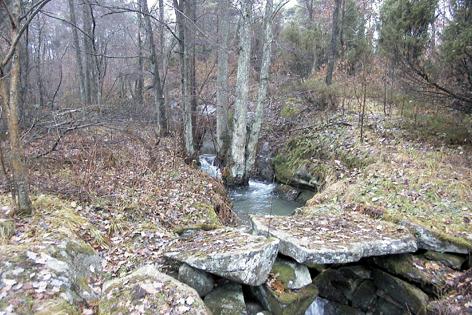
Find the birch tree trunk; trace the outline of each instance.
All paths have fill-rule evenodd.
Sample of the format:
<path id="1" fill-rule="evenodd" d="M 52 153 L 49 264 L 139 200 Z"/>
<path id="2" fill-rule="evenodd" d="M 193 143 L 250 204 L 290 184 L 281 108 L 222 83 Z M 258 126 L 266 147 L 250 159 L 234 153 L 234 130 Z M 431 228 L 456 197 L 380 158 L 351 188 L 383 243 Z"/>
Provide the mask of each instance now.
<path id="1" fill-rule="evenodd" d="M 260 79 L 257 103 L 254 121 L 249 134 L 246 150 L 246 158 L 245 175 L 247 181 L 255 163 L 258 143 L 261 128 L 264 109 L 267 100 L 270 69 L 271 64 L 272 42 L 273 41 L 272 26 L 273 0 L 266 0 L 265 15 L 265 29 L 263 49 L 262 62 L 260 73 Z"/>
<path id="2" fill-rule="evenodd" d="M 220 159 L 224 159 L 226 156 L 229 142 L 228 125 L 228 108 L 229 104 L 228 93 L 228 45 L 229 25 L 228 10 L 230 5 L 229 0 L 222 0 L 218 2 L 218 55 L 217 78 L 217 93 L 216 97 L 217 105 L 216 109 L 217 119 L 217 132 L 216 136 L 217 144 L 217 153 Z"/>
<path id="3" fill-rule="evenodd" d="M 159 63 L 156 52 L 151 21 L 150 21 L 148 5 L 146 0 L 141 0 L 141 9 L 143 13 L 144 23 L 146 31 L 147 39 L 149 46 L 150 50 L 150 54 L 151 68 L 154 75 L 153 86 L 154 97 L 156 117 L 158 133 L 160 135 L 164 135 L 167 133 L 165 121 L 165 104 L 162 90 L 162 86 L 159 69 Z"/>
<path id="4" fill-rule="evenodd" d="M 229 173 L 226 177 L 226 180 L 229 185 L 240 185 L 245 184 L 245 177 L 246 173 L 245 166 L 246 141 L 247 131 L 246 127 L 247 121 L 248 94 L 249 88 L 249 79 L 251 44 L 251 40 L 250 36 L 251 26 L 253 0 L 241 0 L 241 6 L 242 16 L 241 18 L 239 51 L 236 90 L 236 101 L 234 110 L 233 131 L 230 156 Z"/>
<path id="5" fill-rule="evenodd" d="M 68 0 L 70 18 L 71 22 L 74 26 L 72 28 L 73 41 L 75 52 L 75 56 L 78 70 L 79 78 L 79 82 L 80 100 L 85 103 L 86 99 L 85 86 L 85 78 L 80 47 L 78 32 L 76 27 L 78 27 L 77 22 L 74 4 L 73 0 Z"/>
<path id="6" fill-rule="evenodd" d="M 184 15 L 184 0 L 173 0 L 176 17 L 178 31 L 179 43 L 180 66 L 181 74 L 181 95 L 183 130 L 183 139 L 186 155 L 189 157 L 193 156 L 195 152 L 194 145 L 192 125 L 192 115 L 191 92 L 189 49 L 187 44 L 187 40 L 185 37 L 185 21 L 186 17 Z"/>
<path id="7" fill-rule="evenodd" d="M 27 171 L 24 160 L 24 153 L 20 138 L 18 111 L 19 94 L 20 84 L 20 49 L 16 48 L 13 56 L 11 60 L 10 79 L 10 88 L 8 93 L 4 70 L 0 65 L 0 88 L 3 100 L 2 104 L 6 117 L 11 153 L 11 166 L 13 175 L 14 189 L 13 195 L 14 197 L 13 203 L 17 206 L 16 212 L 21 215 L 30 215 L 32 212 L 32 207 L 29 195 L 29 184 L 27 178 Z M 11 42 L 13 43 L 18 34 L 20 24 L 21 0 L 14 0 L 11 6 L 11 15 L 14 22 L 11 25 Z"/>
<path id="8" fill-rule="evenodd" d="M 332 82 L 333 74 L 336 56 L 337 48 L 337 38 L 339 31 L 339 13 L 342 0 L 335 0 L 335 7 L 333 12 L 332 31 L 331 38 L 330 49 L 328 57 L 328 65 L 326 79 L 326 84 L 331 86 Z"/>

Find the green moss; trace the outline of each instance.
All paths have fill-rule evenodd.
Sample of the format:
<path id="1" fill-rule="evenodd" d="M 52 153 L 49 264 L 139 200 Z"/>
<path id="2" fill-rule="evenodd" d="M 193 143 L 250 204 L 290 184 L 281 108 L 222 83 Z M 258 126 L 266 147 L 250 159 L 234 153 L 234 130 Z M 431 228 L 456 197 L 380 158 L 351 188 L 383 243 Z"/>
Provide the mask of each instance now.
<path id="1" fill-rule="evenodd" d="M 287 286 L 289 282 L 294 280 L 295 278 L 295 274 L 294 269 L 287 264 L 281 263 L 277 261 L 276 261 L 273 266 L 271 272 L 276 275 L 277 280 L 279 280 L 285 285 L 283 286 Z"/>
<path id="2" fill-rule="evenodd" d="M 280 112 L 280 116 L 284 118 L 289 119 L 294 117 L 300 113 L 300 109 L 296 107 L 296 105 L 292 102 L 288 100 L 288 101 L 282 108 Z"/>

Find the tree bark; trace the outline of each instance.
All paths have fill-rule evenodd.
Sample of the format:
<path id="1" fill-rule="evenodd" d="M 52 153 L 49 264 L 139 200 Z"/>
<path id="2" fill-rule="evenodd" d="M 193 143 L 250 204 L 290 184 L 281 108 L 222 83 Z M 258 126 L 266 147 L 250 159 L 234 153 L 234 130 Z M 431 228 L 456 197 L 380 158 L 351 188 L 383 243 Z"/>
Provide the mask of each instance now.
<path id="1" fill-rule="evenodd" d="M 339 31 L 339 13 L 342 0 L 335 0 L 335 7 L 333 12 L 331 41 L 330 45 L 330 49 L 328 57 L 328 66 L 326 78 L 326 84 L 331 86 L 332 82 L 333 74 L 336 56 L 337 50 L 337 38 Z"/>
<path id="2" fill-rule="evenodd" d="M 230 3 L 229 0 L 222 0 L 218 2 L 218 48 L 217 85 L 216 97 L 217 105 L 216 109 L 217 119 L 217 132 L 216 136 L 217 144 L 217 154 L 220 159 L 225 159 L 226 157 L 229 142 L 228 125 L 228 109 L 229 105 L 228 90 L 228 46 L 229 26 L 228 11 Z"/>
<path id="3" fill-rule="evenodd" d="M 0 67 L 0 88 L 3 98 L 2 106 L 6 116 L 10 145 L 11 165 L 13 176 L 14 188 L 14 197 L 13 204 L 17 204 L 17 213 L 21 215 L 30 215 L 32 212 L 32 207 L 29 195 L 29 185 L 27 177 L 27 170 L 24 161 L 24 153 L 20 138 L 19 122 L 18 115 L 18 108 L 20 81 L 20 50 L 16 47 L 11 61 L 10 78 L 10 89 L 8 94 L 6 83 L 4 69 Z M 12 2 L 11 13 L 14 23 L 11 23 L 11 43 L 17 37 L 20 24 L 21 0 L 16 0 Z"/>
<path id="4" fill-rule="evenodd" d="M 178 31 L 179 43 L 180 66 L 181 74 L 181 95 L 183 130 L 183 139 L 185 151 L 188 157 L 192 157 L 195 153 L 193 133 L 191 94 L 190 67 L 190 56 L 188 44 L 188 40 L 185 38 L 186 34 L 185 29 L 184 3 L 184 0 L 173 0 L 176 17 Z"/>
<path id="5" fill-rule="evenodd" d="M 92 56 L 92 44 L 91 42 L 92 38 L 91 19 L 88 5 L 85 2 L 82 6 L 83 22 L 83 30 L 85 34 L 83 39 L 84 57 L 84 80 L 85 94 L 86 104 L 92 104 L 92 95 L 94 94 L 92 90 L 93 73 L 94 71 Z"/>
<path id="6" fill-rule="evenodd" d="M 79 87 L 80 99 L 82 102 L 86 102 L 85 82 L 85 78 L 83 66 L 82 58 L 80 50 L 80 44 L 78 32 L 76 27 L 74 26 L 78 26 L 76 16 L 74 4 L 73 0 L 68 0 L 69 8 L 70 19 L 72 24 L 74 25 L 72 28 L 73 42 L 75 51 L 75 55 L 79 77 Z"/>
<path id="7" fill-rule="evenodd" d="M 267 102 L 270 68 L 271 64 L 272 42 L 273 38 L 272 29 L 273 0 L 266 0 L 265 17 L 265 29 L 263 49 L 262 62 L 260 73 L 260 79 L 257 103 L 254 121 L 249 134 L 246 150 L 246 160 L 245 175 L 247 181 L 255 163 L 260 132 L 262 124 L 263 113 L 265 105 Z"/>
<path id="8" fill-rule="evenodd" d="M 138 50 L 138 78 L 136 84 L 136 93 L 135 97 L 138 104 L 142 106 L 144 103 L 144 58 L 143 49 L 144 51 L 142 37 L 144 33 L 144 27 L 142 19 L 142 13 L 137 13 L 138 21 L 138 32 L 137 36 Z"/>
<path id="9" fill-rule="evenodd" d="M 166 126 L 165 109 L 165 104 L 162 89 L 162 85 L 160 76 L 159 63 L 156 52 L 151 21 L 149 15 L 149 11 L 148 7 L 147 0 L 141 0 L 141 9 L 143 13 L 144 23 L 146 31 L 147 39 L 149 46 L 150 50 L 150 54 L 151 68 L 154 75 L 153 85 L 154 97 L 155 109 L 157 125 L 157 133 L 160 135 L 165 135 L 167 132 Z"/>
<path id="10" fill-rule="evenodd" d="M 245 184 L 245 176 L 246 172 L 245 167 L 246 140 L 247 132 L 246 126 L 247 120 L 248 95 L 249 89 L 249 79 L 251 44 L 250 32 L 251 28 L 252 12 L 253 0 L 241 0 L 241 7 L 242 15 L 241 19 L 238 64 L 236 88 L 236 101 L 234 110 L 233 131 L 230 158 L 229 173 L 226 177 L 227 183 L 231 185 L 240 185 Z"/>
<path id="11" fill-rule="evenodd" d="M 42 61 L 42 57 L 41 53 L 43 44 L 42 34 L 42 30 L 43 24 L 42 26 L 40 18 L 38 15 L 37 20 L 37 29 L 38 27 L 36 54 L 36 72 L 38 88 L 38 94 L 39 98 L 38 101 L 40 108 L 43 108 L 45 104 L 44 99 L 44 91 L 42 74 L 41 65 Z"/>

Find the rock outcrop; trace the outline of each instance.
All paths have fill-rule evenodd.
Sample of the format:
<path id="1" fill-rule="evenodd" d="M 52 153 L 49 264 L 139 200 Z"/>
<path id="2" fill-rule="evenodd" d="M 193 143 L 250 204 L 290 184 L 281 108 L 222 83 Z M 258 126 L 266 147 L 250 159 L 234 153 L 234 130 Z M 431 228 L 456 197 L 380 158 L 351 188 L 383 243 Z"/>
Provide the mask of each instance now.
<path id="1" fill-rule="evenodd" d="M 235 229 L 226 228 L 209 231 L 198 231 L 178 240 L 169 249 L 165 256 L 185 263 L 195 268 L 244 284 L 254 286 L 260 285 L 265 282 L 271 269 L 277 255 L 279 242 L 277 239 L 251 235 Z"/>
<path id="2" fill-rule="evenodd" d="M 280 240 L 279 251 L 283 254 L 290 257 L 303 264 L 327 264 L 355 262 L 364 257 L 414 252 L 417 250 L 416 238 L 406 229 L 384 221 L 373 219 L 365 215 L 352 213 L 349 217 L 338 214 L 327 214 L 310 217 L 251 216 L 253 230 L 257 233 L 263 235 L 269 234 Z"/>
<path id="3" fill-rule="evenodd" d="M 146 265 L 126 276 L 106 282 L 103 286 L 103 295 L 99 304 L 99 313 L 108 315 L 115 314 L 145 314 L 158 312 L 162 314 L 184 314 L 207 315 L 211 314 L 208 310 L 196 291 L 188 286 L 158 271 L 157 268 L 151 265 Z"/>

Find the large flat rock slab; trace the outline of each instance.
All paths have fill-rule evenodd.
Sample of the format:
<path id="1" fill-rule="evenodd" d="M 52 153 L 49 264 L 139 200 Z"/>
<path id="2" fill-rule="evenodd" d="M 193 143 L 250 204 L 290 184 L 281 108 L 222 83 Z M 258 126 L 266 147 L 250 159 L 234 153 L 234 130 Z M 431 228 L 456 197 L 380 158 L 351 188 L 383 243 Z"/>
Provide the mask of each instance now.
<path id="1" fill-rule="evenodd" d="M 258 234 L 265 235 L 269 234 L 280 240 L 279 249 L 280 253 L 291 257 L 301 264 L 326 264 L 355 262 L 364 257 L 373 256 L 379 256 L 412 252 L 417 250 L 416 238 L 405 228 L 383 221 L 373 219 L 365 215 L 353 213 L 348 215 L 334 214 L 324 214 L 311 217 L 299 216 L 286 217 L 276 216 L 251 216 L 253 230 Z"/>
<path id="2" fill-rule="evenodd" d="M 188 236 L 178 239 L 169 249 L 165 256 L 188 264 L 193 267 L 243 284 L 254 286 L 260 285 L 265 282 L 271 269 L 277 255 L 279 240 L 275 238 L 247 234 L 236 229 L 227 228 L 208 231 L 198 231 Z"/>

